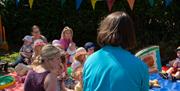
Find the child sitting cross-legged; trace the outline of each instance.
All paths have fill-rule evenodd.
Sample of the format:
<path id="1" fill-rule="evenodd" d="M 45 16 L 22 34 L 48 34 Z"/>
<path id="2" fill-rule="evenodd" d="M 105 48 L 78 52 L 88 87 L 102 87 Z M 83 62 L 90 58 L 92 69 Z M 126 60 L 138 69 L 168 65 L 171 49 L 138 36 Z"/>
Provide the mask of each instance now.
<path id="1" fill-rule="evenodd" d="M 27 64 L 30 59 L 31 59 L 33 51 L 32 44 L 31 46 L 32 42 L 32 37 L 28 35 L 26 35 L 23 39 L 24 43 L 20 50 L 20 55 L 14 63 L 11 63 L 8 65 L 14 67 L 20 63 L 22 63 Z"/>

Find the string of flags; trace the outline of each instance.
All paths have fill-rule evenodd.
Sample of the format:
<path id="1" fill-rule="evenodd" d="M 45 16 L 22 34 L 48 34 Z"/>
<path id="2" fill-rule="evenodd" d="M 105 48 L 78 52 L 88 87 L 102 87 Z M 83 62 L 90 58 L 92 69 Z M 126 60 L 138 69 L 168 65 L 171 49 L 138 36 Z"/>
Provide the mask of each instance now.
<path id="1" fill-rule="evenodd" d="M 91 0 L 91 4 L 94 11 L 96 4 L 97 1 L 106 1 L 107 3 L 107 4 L 109 11 L 111 11 L 114 3 L 116 0 Z M 131 10 L 133 10 L 135 2 L 135 0 L 127 0 L 127 4 L 128 3 Z M 82 2 L 84 1 L 82 0 L 77 0 L 75 1 L 76 3 L 76 10 L 79 10 Z M 166 7 L 170 6 L 172 4 L 173 0 L 163 0 L 164 3 Z M 154 0 L 148 0 L 150 6 L 153 7 L 155 2 Z M 32 10 L 33 5 L 33 1 L 35 0 L 29 0 L 29 5 Z M 67 1 L 65 0 L 60 0 L 61 2 L 61 7 L 63 7 L 64 3 Z M 16 5 L 18 8 L 18 5 L 20 1 L 21 0 L 16 0 Z"/>

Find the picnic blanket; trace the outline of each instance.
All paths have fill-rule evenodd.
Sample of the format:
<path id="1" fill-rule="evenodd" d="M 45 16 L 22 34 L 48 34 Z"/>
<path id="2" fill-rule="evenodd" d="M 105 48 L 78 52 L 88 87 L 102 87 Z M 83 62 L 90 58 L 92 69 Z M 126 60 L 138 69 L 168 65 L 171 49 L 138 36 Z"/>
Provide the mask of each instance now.
<path id="1" fill-rule="evenodd" d="M 178 80 L 175 82 L 173 82 L 170 80 L 163 79 L 158 73 L 155 73 L 150 75 L 150 80 L 151 80 L 157 79 L 159 81 L 161 88 L 153 88 L 148 91 L 180 91 L 180 80 Z"/>
<path id="2" fill-rule="evenodd" d="M 16 81 L 14 85 L 9 87 L 4 90 L 6 91 L 23 91 L 23 88 L 24 84 L 22 80 L 22 77 L 19 76 L 15 73 L 17 72 L 12 72 L 14 73 L 9 73 L 8 76 L 10 76 L 14 77 Z"/>

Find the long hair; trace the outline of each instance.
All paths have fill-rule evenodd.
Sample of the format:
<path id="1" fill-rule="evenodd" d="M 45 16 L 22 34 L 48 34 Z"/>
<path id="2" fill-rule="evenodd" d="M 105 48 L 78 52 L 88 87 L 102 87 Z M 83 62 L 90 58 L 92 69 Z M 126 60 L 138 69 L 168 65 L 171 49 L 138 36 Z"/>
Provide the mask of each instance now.
<path id="1" fill-rule="evenodd" d="M 46 61 L 51 61 L 54 57 L 59 56 L 61 56 L 61 54 L 59 50 L 59 49 L 54 46 L 50 45 L 52 44 L 48 44 L 44 46 L 41 50 L 41 54 L 35 58 L 35 59 L 32 63 L 33 66 L 37 66 L 42 64 Z"/>
<path id="2" fill-rule="evenodd" d="M 115 12 L 111 14 L 104 18 L 106 19 L 102 20 L 98 29 L 98 33 L 97 40 L 98 43 L 101 47 L 106 45 L 119 46 L 120 46 L 126 49 L 130 49 L 134 47 L 135 47 L 136 43 L 136 39 L 135 34 L 133 23 L 129 15 L 124 12 L 116 11 L 118 12 Z"/>
<path id="3" fill-rule="evenodd" d="M 66 26 L 66 28 L 65 26 L 61 33 L 61 39 L 64 39 L 65 37 L 65 33 L 66 31 L 70 31 L 73 37 L 73 31 L 70 27 Z"/>

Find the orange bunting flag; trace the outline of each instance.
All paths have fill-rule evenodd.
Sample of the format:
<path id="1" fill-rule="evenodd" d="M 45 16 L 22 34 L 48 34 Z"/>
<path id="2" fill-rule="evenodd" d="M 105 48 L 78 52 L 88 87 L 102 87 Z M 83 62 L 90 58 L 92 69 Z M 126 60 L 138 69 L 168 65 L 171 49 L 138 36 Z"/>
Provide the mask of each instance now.
<path id="1" fill-rule="evenodd" d="M 113 4 L 114 4 L 115 0 L 107 0 L 108 7 L 110 12 L 111 12 Z"/>
<path id="2" fill-rule="evenodd" d="M 94 11 L 95 8 L 95 5 L 97 0 L 91 0 L 91 3 Z"/>
<path id="3" fill-rule="evenodd" d="M 127 0 L 129 5 L 131 9 L 132 11 L 134 6 L 135 0 Z"/>
<path id="4" fill-rule="evenodd" d="M 29 0 L 29 5 L 32 10 L 33 3 L 33 0 Z"/>

